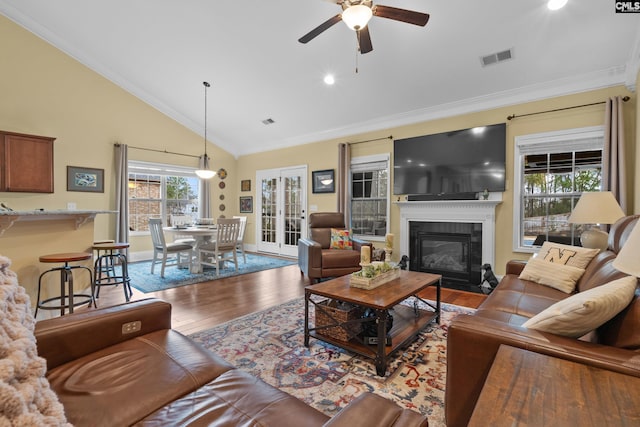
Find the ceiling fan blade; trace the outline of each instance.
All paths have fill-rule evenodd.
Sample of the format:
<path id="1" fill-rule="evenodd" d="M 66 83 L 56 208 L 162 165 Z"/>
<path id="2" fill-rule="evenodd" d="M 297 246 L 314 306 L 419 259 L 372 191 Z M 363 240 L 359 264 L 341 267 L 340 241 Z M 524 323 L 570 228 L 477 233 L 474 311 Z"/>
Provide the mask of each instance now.
<path id="1" fill-rule="evenodd" d="M 429 19 L 429 14 L 381 5 L 376 5 L 373 9 L 373 15 L 380 17 L 385 18 L 421 26 L 425 26 Z"/>
<path id="2" fill-rule="evenodd" d="M 310 41 L 334 25 L 342 20 L 341 15 L 342 14 L 338 14 L 323 23 L 302 37 L 298 41 L 301 43 L 306 43 Z"/>
<path id="3" fill-rule="evenodd" d="M 368 26 L 365 27 L 357 31 L 357 34 L 360 52 L 362 54 L 368 53 L 373 50 L 371 38 L 369 33 Z"/>

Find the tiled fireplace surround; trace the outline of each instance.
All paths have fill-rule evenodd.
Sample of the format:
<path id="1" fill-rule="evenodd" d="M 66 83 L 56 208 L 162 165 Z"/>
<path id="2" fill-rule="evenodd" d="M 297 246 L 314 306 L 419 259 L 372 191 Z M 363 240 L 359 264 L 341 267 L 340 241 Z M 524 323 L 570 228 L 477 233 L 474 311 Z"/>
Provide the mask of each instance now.
<path id="1" fill-rule="evenodd" d="M 396 202 L 400 209 L 400 253 L 397 258 L 403 255 L 409 255 L 410 241 L 410 222 L 441 222 L 464 223 L 480 223 L 482 227 L 482 263 L 488 263 L 494 266 L 495 262 L 495 244 L 496 238 L 495 215 L 495 208 L 502 200 L 446 200 L 442 201 L 414 201 Z"/>

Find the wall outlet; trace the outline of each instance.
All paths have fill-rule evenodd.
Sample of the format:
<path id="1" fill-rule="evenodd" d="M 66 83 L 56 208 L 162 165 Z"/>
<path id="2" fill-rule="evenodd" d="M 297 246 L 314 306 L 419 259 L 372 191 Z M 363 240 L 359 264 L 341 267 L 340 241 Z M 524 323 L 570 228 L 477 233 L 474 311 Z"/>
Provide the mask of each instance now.
<path id="1" fill-rule="evenodd" d="M 316 205 L 310 205 L 309 211 L 310 210 L 312 212 L 317 212 L 318 210 L 318 206 Z"/>
<path id="2" fill-rule="evenodd" d="M 75 202 L 68 202 L 67 205 L 67 210 L 76 210 L 77 207 Z"/>

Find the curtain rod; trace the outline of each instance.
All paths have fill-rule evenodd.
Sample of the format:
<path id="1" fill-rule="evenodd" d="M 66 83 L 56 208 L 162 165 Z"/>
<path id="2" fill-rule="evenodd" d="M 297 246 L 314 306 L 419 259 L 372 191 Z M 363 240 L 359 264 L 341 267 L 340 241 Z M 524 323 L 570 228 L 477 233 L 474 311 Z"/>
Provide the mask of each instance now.
<path id="1" fill-rule="evenodd" d="M 603 104 L 607 101 L 597 102 L 593 103 L 574 106 L 549 110 L 537 112 L 524 114 L 519 115 L 513 114 L 507 117 L 507 120 L 511 120 L 515 118 L 528 116 L 546 113 L 555 112 L 572 109 Z M 621 99 L 626 102 L 631 98 L 628 96 L 626 96 Z"/>
<path id="2" fill-rule="evenodd" d="M 128 146 L 128 148 L 146 151 L 158 152 L 159 153 L 177 155 L 181 156 L 197 158 L 201 158 L 201 156 L 185 154 L 181 153 L 167 151 L 165 148 L 165 150 L 161 150 L 145 148 L 132 146 Z M 115 143 L 114 146 L 119 146 L 122 144 L 118 143 Z"/>
<path id="3" fill-rule="evenodd" d="M 355 142 L 348 142 L 347 145 L 353 145 L 370 142 L 378 141 L 386 139 L 393 139 L 393 136 L 391 135 L 387 136 L 389 137 L 384 137 L 367 140 Z"/>

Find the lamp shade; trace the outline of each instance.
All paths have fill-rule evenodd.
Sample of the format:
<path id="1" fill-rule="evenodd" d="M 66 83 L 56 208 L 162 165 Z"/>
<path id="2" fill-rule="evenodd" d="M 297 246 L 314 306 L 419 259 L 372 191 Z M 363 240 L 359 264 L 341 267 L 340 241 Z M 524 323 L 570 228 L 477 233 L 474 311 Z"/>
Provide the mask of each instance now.
<path id="1" fill-rule="evenodd" d="M 358 30 L 364 28 L 372 17 L 372 11 L 370 7 L 360 4 L 358 5 L 354 5 L 349 7 L 342 12 L 342 20 L 350 29 L 354 30 Z"/>
<path id="2" fill-rule="evenodd" d="M 587 224 L 612 224 L 625 215 L 615 198 L 612 192 L 608 191 L 600 192 L 587 192 L 583 193 L 568 219 L 568 223 Z"/>
<path id="3" fill-rule="evenodd" d="M 636 277 L 640 277 L 640 220 L 635 226 L 631 233 L 613 262 L 613 267 L 622 272 Z"/>

